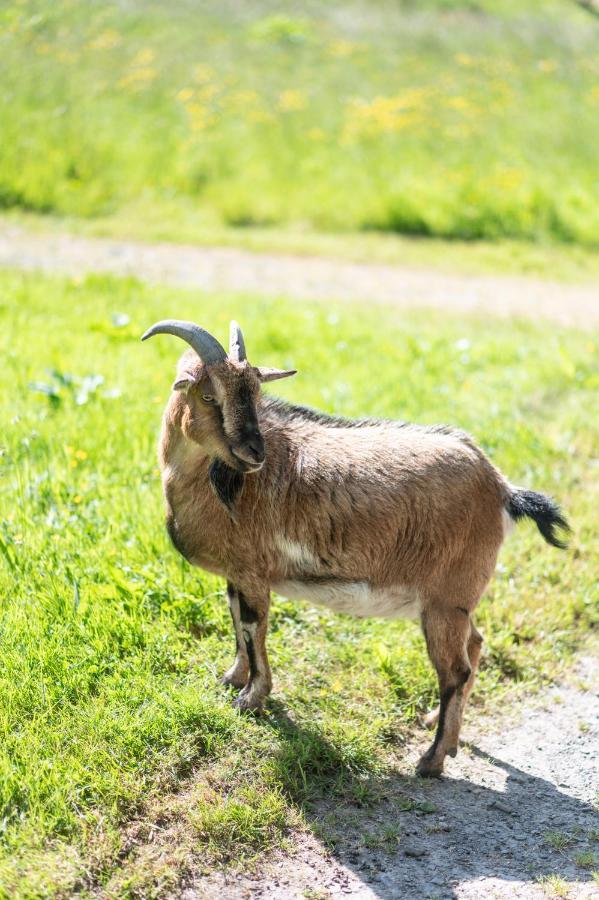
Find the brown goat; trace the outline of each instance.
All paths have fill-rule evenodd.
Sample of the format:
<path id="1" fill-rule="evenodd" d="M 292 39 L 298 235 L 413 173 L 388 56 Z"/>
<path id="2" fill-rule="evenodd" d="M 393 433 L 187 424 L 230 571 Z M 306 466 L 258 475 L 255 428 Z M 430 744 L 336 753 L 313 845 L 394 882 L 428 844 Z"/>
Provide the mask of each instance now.
<path id="1" fill-rule="evenodd" d="M 339 419 L 261 394 L 261 382 L 289 376 L 295 373 L 250 366 L 239 327 L 232 322 L 229 355 L 214 337 L 193 323 L 170 320 L 154 325 L 143 338 L 164 332 L 184 338 L 192 348 L 180 359 L 172 394 L 163 417 L 160 454 L 168 530 L 175 547 L 190 563 L 225 577 L 236 640 L 236 660 L 222 680 L 241 690 L 235 702 L 240 710 L 258 710 L 271 689 L 271 674 L 265 648 L 271 589 L 291 598 L 304 598 L 341 612 L 361 616 L 420 617 L 430 658 L 439 678 L 440 706 L 427 720 L 438 727 L 434 741 L 417 766 L 420 775 L 440 775 L 446 755 L 456 754 L 464 706 L 474 680 L 483 640 L 470 618 L 495 568 L 498 552 L 510 523 L 524 516 L 534 519 L 547 542 L 561 546 L 554 529 L 568 527 L 556 504 L 544 495 L 512 487 L 466 433 L 443 426 L 426 427 L 392 421 Z"/>

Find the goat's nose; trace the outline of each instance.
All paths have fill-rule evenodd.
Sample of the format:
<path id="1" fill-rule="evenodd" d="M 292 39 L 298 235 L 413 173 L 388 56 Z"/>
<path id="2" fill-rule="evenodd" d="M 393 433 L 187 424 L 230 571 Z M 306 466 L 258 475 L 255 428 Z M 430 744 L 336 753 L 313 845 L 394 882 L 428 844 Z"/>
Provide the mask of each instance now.
<path id="1" fill-rule="evenodd" d="M 262 462 L 265 456 L 264 447 L 264 442 L 260 432 L 254 430 L 248 438 L 246 445 L 251 454 L 253 455 L 257 462 Z"/>

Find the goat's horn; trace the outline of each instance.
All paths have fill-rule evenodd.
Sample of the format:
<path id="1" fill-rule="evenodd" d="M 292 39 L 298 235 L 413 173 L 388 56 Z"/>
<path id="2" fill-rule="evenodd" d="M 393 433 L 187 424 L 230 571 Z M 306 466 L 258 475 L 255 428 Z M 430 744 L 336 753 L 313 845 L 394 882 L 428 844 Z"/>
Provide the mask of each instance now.
<path id="1" fill-rule="evenodd" d="M 230 324 L 230 328 L 229 353 L 229 357 L 236 362 L 241 362 L 247 359 L 245 345 L 243 335 L 239 325 L 236 321 L 232 320 Z"/>
<path id="2" fill-rule="evenodd" d="M 226 359 L 226 352 L 219 342 L 207 331 L 193 322 L 177 320 L 164 320 L 155 324 L 145 332 L 141 339 L 143 341 L 157 334 L 172 334 L 186 341 L 196 352 L 205 364 L 215 363 Z"/>

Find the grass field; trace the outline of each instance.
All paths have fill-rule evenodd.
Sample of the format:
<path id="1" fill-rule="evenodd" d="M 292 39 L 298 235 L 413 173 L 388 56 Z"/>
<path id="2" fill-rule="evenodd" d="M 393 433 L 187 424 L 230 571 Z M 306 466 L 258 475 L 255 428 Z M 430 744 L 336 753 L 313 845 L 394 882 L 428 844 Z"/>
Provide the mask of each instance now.
<path id="1" fill-rule="evenodd" d="M 75 280 L 2 273 L 0 279 L 1 336 L 0 569 L 0 896 L 31 898 L 102 887 L 105 897 L 153 896 L 184 875 L 193 856 L 195 866 L 251 859 L 311 820 L 312 803 L 324 794 L 373 803 L 372 787 L 403 753 L 396 737 L 407 734 L 420 713 L 434 701 L 435 683 L 416 624 L 353 620 L 278 599 L 274 605 L 270 646 L 275 679 L 275 696 L 261 721 L 236 716 L 218 678 L 231 657 L 232 640 L 221 580 L 193 570 L 179 559 L 165 536 L 155 450 L 158 428 L 179 347 L 166 340 L 141 346 L 138 336 L 151 322 L 168 315 L 196 319 L 222 337 L 231 316 L 242 321 L 251 358 L 266 365 L 298 366 L 300 374 L 276 392 L 338 413 L 392 416 L 424 422 L 446 421 L 469 429 L 515 482 L 555 493 L 569 514 L 575 533 L 566 553 L 545 546 L 534 528 L 522 525 L 503 550 L 498 573 L 477 617 L 487 641 L 474 707 L 555 677 L 588 635 L 596 604 L 597 555 L 590 545 L 597 511 L 597 335 L 559 330 L 549 326 L 391 312 L 354 305 L 309 304 L 244 296 L 200 295 L 99 276 Z M 134 850 L 153 829 L 169 836 L 142 855 Z"/>
<path id="2" fill-rule="evenodd" d="M 300 15 L 295 4 L 262 0 L 195 3 L 187 0 L 97 4 L 87 0 L 9 0 L 0 11 L 0 207 L 125 223 L 131 232 L 151 219 L 154 229 L 188 239 L 209 228 L 285 225 L 321 230 L 370 230 L 463 239 L 536 239 L 597 246 L 599 200 L 595 149 L 599 144 L 599 34 L 596 20 L 571 0 L 454 0 L 304 3 Z"/>

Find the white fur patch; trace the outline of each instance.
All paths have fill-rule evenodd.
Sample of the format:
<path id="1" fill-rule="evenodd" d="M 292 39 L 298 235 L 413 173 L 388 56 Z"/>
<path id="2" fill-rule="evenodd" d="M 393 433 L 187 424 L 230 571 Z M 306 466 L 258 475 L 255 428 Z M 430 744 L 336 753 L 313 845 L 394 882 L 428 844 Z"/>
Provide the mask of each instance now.
<path id="1" fill-rule="evenodd" d="M 298 569 L 304 572 L 317 572 L 319 564 L 318 560 L 312 551 L 307 547 L 298 542 L 289 539 L 284 536 L 278 535 L 275 538 L 275 543 L 277 548 L 283 557 L 286 563 L 295 569 Z"/>
<path id="2" fill-rule="evenodd" d="M 509 514 L 505 507 L 502 511 L 502 519 L 503 525 L 504 539 L 511 533 L 514 528 L 515 522 Z"/>
<path id="3" fill-rule="evenodd" d="M 291 599 L 307 600 L 319 605 L 325 606 L 337 612 L 362 617 L 407 618 L 415 618 L 419 616 L 421 606 L 418 594 L 414 589 L 401 586 L 385 589 L 373 589 L 365 582 L 353 582 L 345 583 L 333 581 L 323 583 L 315 583 L 295 581 L 285 581 L 273 586 L 277 592 Z"/>

